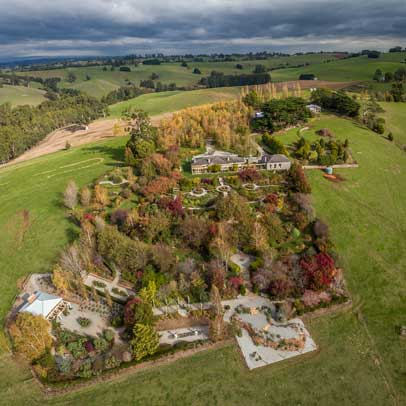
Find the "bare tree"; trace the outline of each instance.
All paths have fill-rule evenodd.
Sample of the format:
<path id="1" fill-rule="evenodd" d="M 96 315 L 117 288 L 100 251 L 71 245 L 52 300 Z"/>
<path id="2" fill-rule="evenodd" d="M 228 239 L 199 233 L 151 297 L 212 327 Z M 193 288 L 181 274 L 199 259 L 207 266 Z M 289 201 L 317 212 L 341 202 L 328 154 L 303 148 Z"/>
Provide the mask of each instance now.
<path id="1" fill-rule="evenodd" d="M 80 277 L 81 273 L 83 270 L 81 255 L 78 248 L 76 244 L 74 244 L 62 252 L 60 260 L 61 267 L 65 270 L 70 272 L 76 277 Z"/>
<path id="2" fill-rule="evenodd" d="M 67 208 L 72 209 L 74 209 L 78 202 L 78 187 L 75 182 L 72 179 L 68 184 L 64 192 L 64 204 Z"/>

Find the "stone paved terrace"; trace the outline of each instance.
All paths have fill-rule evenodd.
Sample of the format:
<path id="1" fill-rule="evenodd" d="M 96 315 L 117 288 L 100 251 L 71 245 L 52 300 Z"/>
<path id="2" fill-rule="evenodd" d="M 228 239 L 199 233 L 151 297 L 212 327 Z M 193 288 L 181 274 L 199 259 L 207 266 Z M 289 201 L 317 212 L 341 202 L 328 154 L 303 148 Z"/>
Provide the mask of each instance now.
<path id="1" fill-rule="evenodd" d="M 272 319 L 270 324 L 262 311 L 254 310 L 265 306 L 271 309 L 275 307 L 269 299 L 253 295 L 240 297 L 234 300 L 223 301 L 223 306 L 228 306 L 231 308 L 225 312 L 224 317 L 225 321 L 230 321 L 231 317 L 235 314 L 235 310 L 240 304 L 253 310 L 249 313 L 242 313 L 238 314 L 239 318 L 244 322 L 249 323 L 254 329 L 272 334 L 280 340 L 298 338 L 301 333 L 305 338 L 305 343 L 303 348 L 295 351 L 288 351 L 260 345 L 255 345 L 247 330 L 242 327 L 242 336 L 236 338 L 249 369 L 253 369 L 307 353 L 316 350 L 317 346 L 306 329 L 301 319 L 297 318 L 292 319 L 285 323 L 279 323 Z"/>

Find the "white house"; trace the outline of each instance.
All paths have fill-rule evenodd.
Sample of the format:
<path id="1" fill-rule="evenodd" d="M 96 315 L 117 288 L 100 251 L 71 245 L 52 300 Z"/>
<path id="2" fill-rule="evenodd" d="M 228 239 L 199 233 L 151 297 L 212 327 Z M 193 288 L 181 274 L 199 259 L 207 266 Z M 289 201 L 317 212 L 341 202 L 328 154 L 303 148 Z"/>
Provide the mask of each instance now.
<path id="1" fill-rule="evenodd" d="M 310 110 L 311 113 L 315 114 L 319 114 L 321 111 L 322 110 L 321 107 L 315 104 L 310 104 L 306 106 L 308 110 Z"/>
<path id="2" fill-rule="evenodd" d="M 65 308 L 67 304 L 61 297 L 56 296 L 46 293 L 40 291 L 36 291 L 28 297 L 26 301 L 19 310 L 19 312 L 28 312 L 34 315 L 39 315 L 43 316 L 46 320 L 51 320 L 57 317 Z"/>

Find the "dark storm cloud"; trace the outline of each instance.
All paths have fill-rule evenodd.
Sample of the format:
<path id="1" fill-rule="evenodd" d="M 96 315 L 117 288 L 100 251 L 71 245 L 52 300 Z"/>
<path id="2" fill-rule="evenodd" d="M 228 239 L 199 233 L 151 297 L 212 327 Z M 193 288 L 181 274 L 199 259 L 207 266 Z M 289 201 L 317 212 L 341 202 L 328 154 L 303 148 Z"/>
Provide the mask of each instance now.
<path id="1" fill-rule="evenodd" d="M 397 42 L 403 46 L 402 40 L 406 38 L 406 0 L 377 1 L 373 0 L 309 0 L 208 0 L 204 1 L 178 0 L 157 1 L 153 0 L 63 0 L 16 0 L 12 2 L 0 0 L 0 55 L 33 55 L 89 53 L 102 54 L 154 51 L 175 52 L 197 52 L 260 49 L 308 50 L 313 49 L 354 49 L 366 46 L 384 47 Z"/>

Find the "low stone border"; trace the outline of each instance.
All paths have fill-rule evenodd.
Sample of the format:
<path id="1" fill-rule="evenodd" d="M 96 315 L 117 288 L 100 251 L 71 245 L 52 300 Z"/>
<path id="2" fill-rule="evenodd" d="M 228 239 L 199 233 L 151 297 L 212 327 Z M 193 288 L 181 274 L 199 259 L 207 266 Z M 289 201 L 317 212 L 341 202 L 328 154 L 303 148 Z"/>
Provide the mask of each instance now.
<path id="1" fill-rule="evenodd" d="M 55 388 L 43 383 L 34 372 L 30 367 L 33 378 L 38 384 L 46 397 L 52 397 L 59 396 L 95 386 L 103 382 L 107 382 L 107 383 L 127 377 L 141 371 L 152 369 L 153 367 L 170 364 L 178 360 L 189 357 L 198 353 L 209 350 L 214 350 L 229 346 L 234 344 L 234 339 L 228 339 L 220 342 L 204 344 L 199 347 L 177 352 L 163 357 L 156 360 L 148 361 L 138 364 L 104 373 L 101 376 L 95 377 L 87 381 L 78 383 L 72 382 L 68 383 L 69 387 L 59 388 Z"/>
<path id="2" fill-rule="evenodd" d="M 216 191 L 220 193 L 227 193 L 231 191 L 231 187 L 228 185 L 222 184 L 224 185 L 221 185 L 217 187 L 216 186 Z M 222 190 L 223 189 L 225 190 Z"/>
<path id="3" fill-rule="evenodd" d="M 202 191 L 200 193 L 196 192 L 194 188 L 190 193 L 189 191 L 189 194 L 190 196 L 200 198 L 198 197 L 202 197 L 204 196 L 208 193 L 206 189 L 202 188 L 201 187 Z"/>
<path id="4" fill-rule="evenodd" d="M 246 183 L 242 185 L 245 189 L 249 191 L 254 191 L 261 187 L 254 183 Z"/>
<path id="5" fill-rule="evenodd" d="M 100 181 L 99 184 L 101 185 L 105 185 L 118 186 L 129 183 L 129 181 L 125 179 L 124 179 L 119 183 L 115 183 L 111 181 Z"/>

